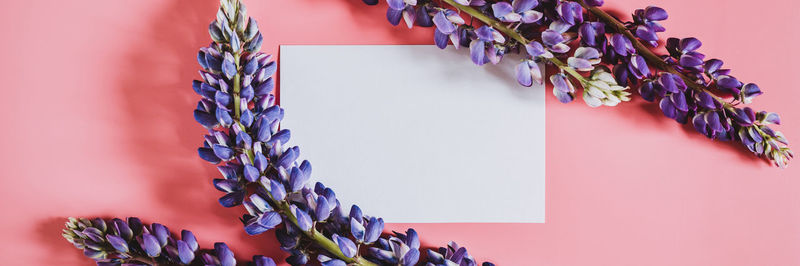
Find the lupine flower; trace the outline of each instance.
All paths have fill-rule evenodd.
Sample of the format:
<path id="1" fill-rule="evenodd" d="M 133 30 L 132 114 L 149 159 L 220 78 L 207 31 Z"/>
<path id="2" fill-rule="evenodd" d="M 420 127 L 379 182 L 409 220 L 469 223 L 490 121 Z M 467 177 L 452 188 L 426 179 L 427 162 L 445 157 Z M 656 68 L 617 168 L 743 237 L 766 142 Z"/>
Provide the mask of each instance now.
<path id="1" fill-rule="evenodd" d="M 486 1 L 445 0 L 419 3 L 435 11 L 433 22 L 438 26 L 433 38 L 438 47 L 445 48 L 449 40 L 456 46 L 470 46 L 472 61 L 479 65 L 499 62 L 505 53 L 525 50 L 528 55 L 516 66 L 515 77 L 522 86 L 531 86 L 544 80 L 539 64 L 555 66 L 559 69 L 548 77 L 554 88 L 554 95 L 563 103 L 574 101 L 576 90 L 574 84 L 581 85 L 585 102 L 590 106 L 613 105 L 628 98 L 626 92 L 606 89 L 604 85 L 580 73 L 592 71 L 603 65 L 607 74 L 610 67 L 611 78 L 603 73 L 604 84 L 615 89 L 633 86 L 645 100 L 658 103 L 664 115 L 680 123 L 687 123 L 691 120 L 699 132 L 714 139 L 739 141 L 749 149 L 783 167 L 793 155 L 784 142 L 776 140 L 770 143 L 770 147 L 751 145 L 755 140 L 742 138 L 743 126 L 732 122 L 737 103 L 748 104 L 763 91 L 756 84 L 743 82 L 732 76 L 729 69 L 723 69 L 720 59 L 705 59 L 705 55 L 697 51 L 702 43 L 696 38 L 667 38 L 666 44 L 667 55 L 659 55 L 644 47 L 643 43 L 658 46 L 659 33 L 666 30 L 660 23 L 668 18 L 666 10 L 652 5 L 632 13 L 633 21 L 620 21 L 599 8 L 604 4 L 603 0 L 566 1 L 506 0 L 493 1 L 489 6 Z M 570 56 L 570 44 L 579 37 L 579 48 Z M 461 13 L 472 17 L 470 25 L 464 25 Z M 766 128 L 763 136 L 783 136 Z M 724 99 L 728 94 L 735 100 L 731 102 Z M 609 95 L 603 91 L 613 91 Z"/>
<path id="2" fill-rule="evenodd" d="M 470 45 L 470 54 L 473 62 L 477 65 L 482 65 L 490 61 L 496 64 L 499 60 L 498 57 L 502 59 L 502 54 L 499 54 L 497 49 L 494 43 L 505 43 L 505 38 L 500 33 L 488 26 L 483 26 L 475 30 L 476 38 L 473 39 Z M 486 48 L 487 44 L 490 45 L 488 49 Z"/>
<path id="3" fill-rule="evenodd" d="M 454 0 L 456 3 L 467 6 L 484 6 L 486 3 L 486 1 L 484 0 Z"/>
<path id="4" fill-rule="evenodd" d="M 245 232 L 252 235 L 273 231 L 281 246 L 289 255 L 285 261 L 293 265 L 304 265 L 316 261 L 323 265 L 376 265 L 391 261 L 401 265 L 414 265 L 420 261 L 419 237 L 411 228 L 404 234 L 396 233 L 391 236 L 382 236 L 384 225 L 383 219 L 363 214 L 358 206 L 351 206 L 349 216 L 344 213 L 345 207 L 340 204 L 333 190 L 318 182 L 313 185 L 308 184 L 313 172 L 309 161 L 300 160 L 300 147 L 290 145 L 290 130 L 279 127 L 285 111 L 275 104 L 274 96 L 270 94 L 274 86 L 271 76 L 275 73 L 276 65 L 269 56 L 257 51 L 262 39 L 250 36 L 260 36 L 255 20 L 245 23 L 243 7 L 238 1 L 224 0 L 216 20 L 210 25 L 213 43 L 202 49 L 197 59 L 202 68 L 201 79 L 193 83 L 196 92 L 202 97 L 195 112 L 196 120 L 210 131 L 198 151 L 201 158 L 217 165 L 222 177 L 213 181 L 215 187 L 225 194 L 219 199 L 222 206 L 229 207 L 243 205 L 247 212 L 241 218 Z M 454 33 L 455 29 L 446 27 L 455 25 L 459 21 L 441 10 L 433 19 L 439 32 Z M 502 35 L 487 27 L 476 31 L 482 46 L 504 41 Z M 414 1 L 392 1 L 389 7 L 405 10 L 415 5 Z M 233 258 L 231 253 L 219 251 L 219 259 Z M 157 233 L 154 238 L 159 244 L 161 239 Z M 239 28 L 249 28 L 248 35 Z"/>
<path id="5" fill-rule="evenodd" d="M 626 87 L 619 86 L 611 73 L 609 73 L 607 68 L 603 67 L 601 68 L 597 68 L 592 71 L 588 86 L 584 89 L 583 98 L 587 105 L 594 107 L 598 107 L 602 105 L 611 106 L 615 106 L 623 101 L 630 101 L 629 94 Z"/>
<path id="6" fill-rule="evenodd" d="M 569 66 L 579 71 L 590 71 L 594 69 L 594 65 L 600 63 L 600 53 L 596 49 L 589 47 L 579 47 L 577 49 L 572 57 L 568 58 L 567 62 Z"/>
<path id="7" fill-rule="evenodd" d="M 542 43 L 547 47 L 549 51 L 556 53 L 567 53 L 570 49 L 566 42 L 567 41 L 562 35 L 562 34 L 556 31 L 548 29 L 542 33 Z"/>
<path id="8" fill-rule="evenodd" d="M 522 85 L 528 87 L 532 86 L 534 81 L 537 84 L 543 84 L 542 72 L 537 63 L 533 60 L 523 60 L 516 68 L 517 81 Z"/>
<path id="9" fill-rule="evenodd" d="M 478 264 L 475 261 L 468 253 L 466 249 L 451 241 L 446 247 L 439 248 L 438 252 L 432 250 L 428 250 L 427 253 L 429 264 L 427 265 L 442 266 L 460 265 L 469 266 L 474 266 Z M 488 263 L 484 263 L 483 266 L 494 266 L 494 264 Z"/>
<path id="10" fill-rule="evenodd" d="M 215 243 L 214 249 L 208 250 L 200 249 L 197 240 L 192 232 L 183 229 L 179 238 L 171 234 L 166 226 L 157 223 L 145 224 L 135 217 L 130 217 L 125 220 L 116 218 L 109 220 L 98 218 L 91 219 L 70 217 L 66 223 L 62 236 L 77 248 L 83 250 L 85 255 L 95 260 L 100 265 L 199 265 L 235 266 L 236 261 L 231 250 L 223 243 Z M 253 257 L 253 264 L 257 266 L 275 266 L 274 261 L 270 258 L 259 255 Z"/>
<path id="11" fill-rule="evenodd" d="M 656 33 L 665 31 L 665 28 L 657 22 L 665 20 L 668 18 L 667 12 L 662 8 L 654 6 L 648 6 L 648 8 L 635 10 L 633 16 L 635 28 L 633 31 L 635 36 L 645 41 L 653 46 L 657 46 L 658 37 Z"/>
<path id="12" fill-rule="evenodd" d="M 398 25 L 401 18 L 405 21 L 408 28 L 412 28 L 417 16 L 416 11 L 413 7 L 417 5 L 417 0 L 387 0 L 389 7 L 387 11 L 387 18 L 392 25 Z"/>
<path id="13" fill-rule="evenodd" d="M 601 22 L 584 22 L 580 27 L 578 33 L 580 37 L 581 43 L 583 46 L 592 47 L 604 51 L 607 46 L 606 43 L 605 24 Z"/>
<path id="14" fill-rule="evenodd" d="M 492 5 L 493 15 L 497 18 L 504 22 L 511 22 L 534 23 L 540 20 L 544 15 L 540 12 L 532 9 L 538 5 L 538 0 L 513 0 L 511 4 L 504 2 L 498 2 Z"/>
<path id="15" fill-rule="evenodd" d="M 436 12 L 432 20 L 433 23 L 436 27 L 434 40 L 437 46 L 442 49 L 446 48 L 448 39 L 453 43 L 457 50 L 459 47 L 461 36 L 459 29 L 459 25 L 463 25 L 465 22 L 455 11 L 447 9 Z"/>
<path id="16" fill-rule="evenodd" d="M 575 89 L 571 82 L 568 79 L 566 75 L 562 74 L 556 74 L 550 76 L 550 80 L 553 85 L 553 92 L 560 102 L 564 103 L 571 102 L 574 98 Z"/>

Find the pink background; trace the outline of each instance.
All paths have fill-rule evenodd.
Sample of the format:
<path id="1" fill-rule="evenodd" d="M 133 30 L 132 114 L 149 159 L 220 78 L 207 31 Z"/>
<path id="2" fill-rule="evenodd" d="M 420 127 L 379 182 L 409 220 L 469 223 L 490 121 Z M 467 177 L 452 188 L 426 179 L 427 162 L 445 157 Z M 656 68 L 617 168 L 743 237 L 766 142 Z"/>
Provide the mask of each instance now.
<path id="1" fill-rule="evenodd" d="M 236 217 L 244 210 L 220 208 L 210 180 L 218 175 L 214 167 L 198 159 L 195 150 L 204 131 L 190 115 L 198 97 L 190 89 L 190 81 L 197 77 L 196 49 L 210 42 L 205 29 L 216 13 L 216 0 L 37 1 L 4 1 L 0 15 L 3 59 L 0 63 L 4 131 L 0 139 L 2 172 L 0 234 L 0 255 L 5 265 L 94 265 L 60 237 L 59 231 L 66 216 L 137 216 L 194 231 L 205 246 L 218 239 L 228 242 L 242 259 L 258 253 L 284 258 L 271 234 L 247 238 Z M 619 107 L 591 109 L 580 103 L 564 105 L 547 97 L 547 220 L 546 224 L 391 224 L 391 229 L 418 228 L 426 245 L 443 245 L 451 239 L 469 247 L 475 257 L 509 265 L 800 265 L 800 165 L 791 165 L 786 171 L 773 168 L 736 146 L 712 141 L 663 117 L 655 105 L 638 100 Z M 777 127 L 792 140 L 800 142 L 800 92 L 797 88 L 796 62 L 800 62 L 800 54 L 793 50 L 800 41 L 800 30 L 794 22 L 800 13 L 800 3 L 789 0 L 750 1 L 698 0 L 607 0 L 609 8 L 626 14 L 649 3 L 664 7 L 671 15 L 666 25 L 669 36 L 696 36 L 705 42 L 701 51 L 725 61 L 739 79 L 756 82 L 767 92 L 754 105 L 780 113 L 786 125 Z M 369 7 L 356 0 L 305 0 L 283 1 L 245 1 L 265 33 L 264 50 L 275 54 L 279 44 L 432 44 L 431 29 L 392 28 L 384 19 L 385 5 Z"/>

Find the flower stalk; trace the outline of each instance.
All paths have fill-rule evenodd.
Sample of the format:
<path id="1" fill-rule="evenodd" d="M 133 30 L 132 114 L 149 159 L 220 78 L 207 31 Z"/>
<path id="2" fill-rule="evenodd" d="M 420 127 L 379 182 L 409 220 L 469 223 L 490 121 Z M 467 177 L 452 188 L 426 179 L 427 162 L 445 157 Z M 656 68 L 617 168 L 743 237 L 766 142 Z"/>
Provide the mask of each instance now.
<path id="1" fill-rule="evenodd" d="M 245 7 L 237 0 L 221 0 L 216 20 L 209 25 L 209 33 L 214 41 L 210 46 L 202 48 L 198 55 L 202 80 L 194 80 L 193 89 L 202 97 L 194 113 L 197 121 L 209 130 L 203 146 L 198 149 L 199 157 L 218 165 L 222 178 L 213 180 L 215 187 L 226 194 L 218 200 L 225 207 L 244 206 L 247 212 L 241 217 L 246 233 L 254 235 L 274 230 L 283 250 L 291 255 L 285 260 L 292 265 L 305 265 L 315 260 L 325 266 L 362 265 L 415 265 L 419 262 L 440 265 L 453 263 L 470 266 L 477 264 L 464 248 L 451 245 L 460 255 L 454 257 L 427 250 L 429 259 L 421 258 L 419 236 L 412 228 L 404 233 L 394 232 L 390 235 L 383 235 L 384 222 L 381 218 L 364 215 L 357 205 L 350 206 L 348 215 L 340 204 L 333 190 L 318 182 L 312 186 L 309 182 L 312 171 L 311 164 L 305 160 L 300 161 L 300 147 L 288 145 L 291 135 L 290 130 L 279 128 L 285 111 L 275 104 L 275 97 L 270 93 L 274 88 L 273 76 L 278 65 L 269 56 L 259 51 L 263 38 L 254 19 L 247 19 Z"/>
<path id="2" fill-rule="evenodd" d="M 206 265 L 235 266 L 236 262 L 233 253 L 225 243 L 216 242 L 213 249 L 200 249 L 197 240 L 192 232 L 187 230 L 182 230 L 179 238 L 170 232 L 166 226 L 157 223 L 145 224 L 135 217 L 130 217 L 124 220 L 116 218 L 108 220 L 97 218 L 91 219 L 70 217 L 65 224 L 62 236 L 77 248 L 84 251 L 84 255 L 95 260 L 97 264 L 103 266 L 136 265 L 159 265 L 163 266 L 182 265 Z M 275 266 L 274 261 L 270 258 L 259 255 L 253 257 L 253 266 Z"/>
<path id="3" fill-rule="evenodd" d="M 706 92 L 727 107 L 731 107 L 731 104 L 725 102 L 725 100 L 711 92 L 707 90 L 705 86 L 697 83 L 677 70 L 673 67 L 669 65 L 641 42 L 620 21 L 606 12 L 599 8 L 587 5 L 584 0 L 570 0 L 578 3 L 585 9 L 613 28 L 615 32 L 622 34 L 630 41 L 638 54 L 642 55 L 647 62 L 652 66 L 660 70 L 669 72 L 678 76 L 683 80 L 685 84 L 691 88 L 701 92 Z"/>
<path id="4" fill-rule="evenodd" d="M 780 167 L 785 167 L 793 155 L 783 134 L 769 127 L 781 123 L 778 114 L 762 111 L 758 112 L 740 105 L 749 104 L 756 96 L 764 94 L 756 84 L 741 82 L 730 74 L 731 70 L 722 68 L 722 59 L 708 59 L 698 50 L 702 44 L 697 38 L 669 38 L 666 42 L 667 55 L 658 55 L 647 46 L 658 47 L 659 33 L 666 29 L 658 23 L 668 18 L 667 12 L 659 7 L 651 6 L 635 10 L 632 21 L 624 22 L 601 10 L 604 0 L 388 0 L 387 20 L 394 26 L 405 20 L 407 26 L 435 27 L 434 43 L 444 50 L 451 42 L 455 48 L 469 47 L 471 60 L 478 65 L 489 63 L 498 64 L 506 53 L 524 51 L 527 55 L 516 68 L 516 80 L 525 87 L 543 83 L 543 73 L 537 63 L 543 61 L 558 68 L 560 72 L 550 75 L 549 80 L 553 87 L 553 94 L 564 104 L 576 99 L 576 90 L 569 76 L 583 88 L 583 101 L 591 107 L 612 106 L 630 100 L 627 88 L 636 88 L 644 100 L 657 103 L 664 115 L 682 124 L 691 123 L 697 131 L 711 139 L 738 142 L 757 155 Z M 364 0 L 367 5 L 374 5 L 378 1 Z M 468 25 L 462 14 L 469 16 L 471 21 Z M 729 101 L 723 95 L 730 95 L 733 99 Z M 482 25 L 472 25 L 475 19 Z"/>

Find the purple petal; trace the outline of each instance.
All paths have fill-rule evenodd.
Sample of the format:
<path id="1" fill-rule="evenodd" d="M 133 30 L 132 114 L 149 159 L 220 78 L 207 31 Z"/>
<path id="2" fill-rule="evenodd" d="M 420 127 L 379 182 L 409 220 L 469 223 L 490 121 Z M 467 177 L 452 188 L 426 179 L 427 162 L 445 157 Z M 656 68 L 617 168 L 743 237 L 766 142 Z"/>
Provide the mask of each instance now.
<path id="1" fill-rule="evenodd" d="M 529 55 L 533 57 L 540 56 L 546 53 L 547 52 L 540 42 L 533 41 L 524 47 Z"/>
<path id="2" fill-rule="evenodd" d="M 260 96 L 264 96 L 272 92 L 275 86 L 274 80 L 271 78 L 267 78 L 264 82 L 257 85 L 254 89 L 254 95 Z"/>
<path id="3" fill-rule="evenodd" d="M 221 243 L 219 242 L 214 244 L 215 248 L 215 252 L 217 253 L 217 257 L 219 258 L 220 264 L 222 266 L 234 266 L 236 265 L 236 261 L 233 253 L 228 247 L 225 243 Z"/>
<path id="4" fill-rule="evenodd" d="M 153 225 L 152 223 L 153 234 L 157 239 L 162 248 L 163 247 L 167 244 L 167 242 L 170 235 L 170 234 L 167 228 L 163 225 L 158 223 L 154 223 Z"/>
<path id="5" fill-rule="evenodd" d="M 418 234 L 414 229 L 408 229 L 406 232 L 406 241 L 405 241 L 408 246 L 414 249 L 418 249 L 420 246 L 420 242 Z"/>
<path id="6" fill-rule="evenodd" d="M 712 131 L 717 132 L 721 132 L 725 131 L 725 130 L 721 123 L 719 115 L 715 112 L 708 112 L 710 113 L 706 113 L 704 117 L 705 121 L 709 126 Z"/>
<path id="7" fill-rule="evenodd" d="M 285 188 L 283 184 L 275 180 L 270 180 L 270 188 L 269 192 L 273 199 L 280 201 L 284 199 L 286 195 L 286 193 Z"/>
<path id="8" fill-rule="evenodd" d="M 215 113 L 216 113 L 216 117 L 219 123 L 224 127 L 228 127 L 233 124 L 233 118 L 231 117 L 229 112 L 220 108 L 218 108 Z"/>
<path id="9" fill-rule="evenodd" d="M 357 241 L 362 242 L 364 241 L 365 233 L 365 228 L 362 223 L 357 220 L 354 218 L 350 218 L 350 230 L 351 234 Z"/>
<path id="10" fill-rule="evenodd" d="M 550 75 L 550 80 L 556 90 L 564 92 L 571 92 L 571 90 L 568 84 L 568 81 L 565 75 L 561 74 L 555 74 L 551 76 Z"/>
<path id="11" fill-rule="evenodd" d="M 352 205 L 349 213 L 349 217 L 358 220 L 359 222 L 363 222 L 363 215 L 361 209 L 356 205 Z"/>
<path id="12" fill-rule="evenodd" d="M 615 78 L 621 87 L 622 86 L 627 86 L 630 75 L 628 69 L 628 67 L 623 64 L 619 64 L 614 66 L 612 72 Z"/>
<path id="13" fill-rule="evenodd" d="M 694 116 L 692 121 L 693 123 L 694 128 L 700 133 L 707 136 L 709 135 L 708 133 L 707 124 L 705 121 L 704 115 L 701 113 L 699 113 Z"/>
<path id="14" fill-rule="evenodd" d="M 444 49 L 447 48 L 449 35 L 442 33 L 439 29 L 435 29 L 437 30 L 434 30 L 434 39 L 436 46 L 440 48 L 440 49 Z"/>
<path id="15" fill-rule="evenodd" d="M 521 13 L 529 10 L 535 8 L 538 4 L 538 0 L 513 0 L 512 3 L 513 8 L 514 12 Z"/>
<path id="16" fill-rule="evenodd" d="M 749 102 L 755 97 L 760 95 L 763 94 L 763 93 L 757 85 L 753 83 L 748 83 L 742 88 L 742 92 L 745 97 L 746 101 Z"/>
<path id="17" fill-rule="evenodd" d="M 687 68 L 691 68 L 702 65 L 704 63 L 701 59 L 694 56 L 687 54 L 685 54 L 680 57 L 679 61 L 680 65 Z"/>
<path id="18" fill-rule="evenodd" d="M 260 172 L 254 165 L 248 164 L 244 166 L 244 169 L 243 174 L 246 180 L 250 182 L 255 182 L 260 176 Z"/>
<path id="19" fill-rule="evenodd" d="M 389 22 L 394 26 L 397 26 L 400 22 L 401 19 L 403 15 L 403 10 L 402 8 L 398 10 L 396 9 L 390 8 L 388 9 L 387 10 L 386 17 Z"/>
<path id="20" fill-rule="evenodd" d="M 643 56 L 637 55 L 632 55 L 631 58 L 630 66 L 631 66 L 632 73 L 638 77 L 643 77 L 648 76 L 650 75 L 650 71 L 647 65 L 645 60 Z"/>
<path id="21" fill-rule="evenodd" d="M 668 98 L 662 98 L 659 104 L 663 114 L 668 117 L 673 119 L 677 118 L 677 115 L 676 110 L 671 102 Z"/>
<path id="22" fill-rule="evenodd" d="M 195 110 L 194 113 L 194 117 L 196 121 L 202 125 L 207 128 L 211 128 L 216 127 L 219 123 L 216 117 L 210 113 L 199 110 Z"/>
<path id="23" fill-rule="evenodd" d="M 680 92 L 673 78 L 673 74 L 669 73 L 662 73 L 658 80 L 658 84 L 662 87 L 661 88 L 668 92 L 676 93 Z"/>
<path id="24" fill-rule="evenodd" d="M 129 249 L 127 243 L 124 239 L 120 237 L 115 235 L 108 234 L 107 233 L 106 238 L 109 244 L 115 249 L 121 253 L 128 253 Z"/>
<path id="25" fill-rule="evenodd" d="M 416 19 L 416 11 L 413 6 L 409 5 L 402 11 L 403 18 L 406 23 L 407 27 L 410 29 L 412 28 Z"/>
<path id="26" fill-rule="evenodd" d="M 707 73 L 714 73 L 718 71 L 722 67 L 723 63 L 723 61 L 716 59 L 711 59 L 707 61 L 706 61 L 704 65 L 704 68 Z"/>
<path id="27" fill-rule="evenodd" d="M 551 30 L 547 30 L 542 33 L 542 40 L 545 45 L 550 46 L 554 46 L 554 45 L 562 43 L 564 40 L 563 36 L 559 33 L 555 31 Z"/>
<path id="28" fill-rule="evenodd" d="M 384 222 L 382 218 L 371 217 L 367 225 L 364 240 L 365 243 L 371 243 L 377 240 L 380 236 L 383 230 L 384 226 Z"/>
<path id="29" fill-rule="evenodd" d="M 287 149 L 284 153 L 280 155 L 277 161 L 277 165 L 285 168 L 289 168 L 296 160 L 299 155 L 295 150 L 296 149 Z"/>
<path id="30" fill-rule="evenodd" d="M 181 240 L 185 241 L 188 244 L 192 251 L 196 251 L 198 248 L 198 244 L 196 239 L 194 235 L 191 231 L 186 230 L 182 230 L 181 235 Z"/>
<path id="31" fill-rule="evenodd" d="M 701 92 L 697 94 L 696 95 L 696 102 L 698 105 L 707 109 L 715 109 L 716 105 L 715 101 L 711 95 L 706 92 Z"/>
<path id="32" fill-rule="evenodd" d="M 331 207 L 325 197 L 318 197 L 316 204 L 317 205 L 315 209 L 315 215 L 317 219 L 317 221 L 322 221 L 327 220 L 331 213 Z"/>
<path id="33" fill-rule="evenodd" d="M 613 34 L 611 38 L 611 43 L 613 47 L 615 52 L 621 56 L 626 56 L 631 52 L 633 51 L 631 42 L 626 37 L 621 34 Z"/>
<path id="34" fill-rule="evenodd" d="M 645 17 L 649 20 L 656 21 L 660 21 L 665 20 L 669 17 L 668 16 L 667 12 L 663 9 L 659 7 L 653 6 L 648 6 L 645 10 Z"/>
<path id="35" fill-rule="evenodd" d="M 233 78 L 236 74 L 237 71 L 235 63 L 233 61 L 233 57 L 231 56 L 230 60 L 227 55 L 226 53 L 226 57 L 224 61 L 223 59 L 222 66 L 222 71 L 225 76 L 229 79 Z"/>
<path id="36" fill-rule="evenodd" d="M 353 243 L 350 239 L 343 237 L 339 236 L 338 234 L 334 234 L 332 238 L 333 238 L 333 241 L 337 244 L 339 248 L 346 257 L 351 258 L 355 256 L 357 252 L 357 249 L 355 243 Z"/>
<path id="37" fill-rule="evenodd" d="M 595 7 L 599 7 L 603 5 L 604 4 L 604 0 L 585 0 L 585 3 L 590 6 Z"/>
<path id="38" fill-rule="evenodd" d="M 655 90 L 653 82 L 644 82 L 639 88 L 639 92 L 643 99 L 650 102 L 654 101 L 655 97 L 655 93 L 654 90 Z"/>
<path id="39" fill-rule="evenodd" d="M 212 146 L 215 156 L 223 160 L 230 160 L 233 158 L 234 154 L 234 150 L 226 146 L 218 144 L 215 144 Z"/>
<path id="40" fill-rule="evenodd" d="M 491 4 L 492 11 L 493 9 L 493 14 L 495 18 L 501 19 L 507 15 L 513 12 L 511 4 L 510 4 L 506 2 L 498 2 L 492 5 Z"/>
<path id="41" fill-rule="evenodd" d="M 195 256 L 194 251 L 186 242 L 182 240 L 178 240 L 177 243 L 178 256 L 180 260 L 183 264 L 189 264 L 194 260 Z"/>
<path id="42" fill-rule="evenodd" d="M 516 70 L 516 75 L 518 83 L 524 86 L 528 87 L 532 86 L 531 68 L 530 67 L 528 63 L 529 62 L 524 61 L 517 65 Z"/>
<path id="43" fill-rule="evenodd" d="M 600 55 L 598 51 L 594 48 L 590 47 L 578 47 L 575 52 L 574 56 L 579 58 L 588 59 L 596 59 L 600 57 Z"/>
<path id="44" fill-rule="evenodd" d="M 482 41 L 490 42 L 494 40 L 494 33 L 493 35 L 494 30 L 490 27 L 484 25 L 475 30 L 475 32 L 478 38 Z"/>
<path id="45" fill-rule="evenodd" d="M 421 6 L 417 9 L 416 16 L 416 21 L 418 26 L 425 27 L 430 27 L 434 25 L 432 19 L 432 18 L 429 14 L 429 10 L 427 6 Z"/>
<path id="46" fill-rule="evenodd" d="M 473 62 L 474 63 L 479 66 L 485 64 L 485 47 L 484 42 L 478 39 L 475 40 L 472 40 L 471 44 L 470 42 L 470 55 Z"/>
<path id="47" fill-rule="evenodd" d="M 260 255 L 256 255 L 253 259 L 255 266 L 276 266 L 276 263 L 271 258 Z M 376 2 L 377 4 L 377 0 L 373 0 Z"/>
<path id="48" fill-rule="evenodd" d="M 774 124 L 779 124 L 781 123 L 779 115 L 776 113 L 767 113 L 764 120 L 766 122 Z"/>
<path id="49" fill-rule="evenodd" d="M 148 233 L 144 233 L 142 236 L 142 242 L 140 243 L 142 248 L 146 253 L 149 257 L 157 257 L 160 255 L 161 251 L 161 247 L 156 237 Z"/>
<path id="50" fill-rule="evenodd" d="M 587 60 L 582 58 L 570 57 L 567 61 L 569 66 L 579 71 L 588 71 L 593 69 L 592 63 Z"/>
<path id="51" fill-rule="evenodd" d="M 682 93 L 674 93 L 670 95 L 670 99 L 676 109 L 681 111 L 683 112 L 687 112 L 688 110 L 688 105 L 686 101 L 685 95 Z"/>
<path id="52" fill-rule="evenodd" d="M 688 53 L 694 51 L 700 47 L 701 47 L 702 43 L 697 39 L 692 37 L 688 38 L 685 38 L 681 40 L 680 39 L 679 48 L 682 53 Z"/>
<path id="53" fill-rule="evenodd" d="M 657 37 L 656 32 L 649 28 L 643 25 L 641 25 L 636 28 L 635 33 L 636 37 L 637 37 L 644 40 L 650 42 L 659 40 L 658 39 L 658 35 Z"/>
<path id="54" fill-rule="evenodd" d="M 543 13 L 533 10 L 529 10 L 522 13 L 520 14 L 522 15 L 521 20 L 524 23 L 534 23 L 538 21 L 543 17 Z"/>
<path id="55" fill-rule="evenodd" d="M 571 9 L 571 5 L 567 2 L 559 2 L 558 7 L 557 5 L 556 9 L 560 17 L 561 21 L 565 22 L 566 24 L 573 25 L 575 24 L 575 19 L 573 15 L 574 15 Z"/>
<path id="56" fill-rule="evenodd" d="M 569 85 L 566 84 L 567 82 L 564 77 L 556 77 L 559 76 L 564 76 L 561 74 L 555 74 L 550 77 L 550 81 L 554 86 L 553 92 L 559 101 L 563 103 L 568 103 L 574 100 L 574 94 L 570 90 Z"/>
<path id="57" fill-rule="evenodd" d="M 420 253 L 418 249 L 411 249 L 401 258 L 400 262 L 402 266 L 412 266 L 416 264 L 418 262 Z"/>
<path id="58" fill-rule="evenodd" d="M 719 78 L 717 81 L 717 85 L 722 88 L 725 89 L 730 89 L 737 88 L 743 85 L 742 84 L 742 83 L 735 78 L 734 77 L 726 76 L 719 76 Z"/>
<path id="59" fill-rule="evenodd" d="M 753 124 L 753 120 L 744 109 L 736 108 L 733 117 L 735 122 L 736 122 L 740 125 L 744 126 L 748 126 Z"/>
<path id="60" fill-rule="evenodd" d="M 279 213 L 270 211 L 263 214 L 262 214 L 258 220 L 258 223 L 262 226 L 266 228 L 270 229 L 274 228 L 282 223 L 282 219 L 280 214 Z"/>
<path id="61" fill-rule="evenodd" d="M 304 211 L 292 205 L 294 209 L 294 214 L 296 218 L 298 224 L 297 225 L 300 229 L 304 231 L 308 231 L 311 230 L 312 226 L 312 221 L 309 215 Z"/>
<path id="62" fill-rule="evenodd" d="M 242 203 L 244 199 L 244 195 L 245 196 L 243 191 L 235 191 L 225 195 L 218 200 L 222 206 L 227 207 L 231 207 L 236 206 Z"/>
<path id="63" fill-rule="evenodd" d="M 595 46 L 597 42 L 597 36 L 598 34 L 595 28 L 592 24 L 587 22 L 582 24 L 581 25 L 578 32 L 582 42 L 586 44 L 588 46 Z"/>
<path id="64" fill-rule="evenodd" d="M 404 0 L 387 0 L 388 6 L 389 4 L 390 9 L 398 10 L 402 10 L 404 9 L 406 4 L 405 4 Z"/>

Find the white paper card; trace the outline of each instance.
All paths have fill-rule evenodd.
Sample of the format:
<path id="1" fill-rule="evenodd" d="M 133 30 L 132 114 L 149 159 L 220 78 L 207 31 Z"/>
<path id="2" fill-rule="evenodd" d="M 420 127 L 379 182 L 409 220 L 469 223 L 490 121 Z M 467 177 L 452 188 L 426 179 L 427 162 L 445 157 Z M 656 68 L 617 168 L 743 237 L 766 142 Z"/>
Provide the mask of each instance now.
<path id="1" fill-rule="evenodd" d="M 291 144 L 300 146 L 301 158 L 308 159 L 313 165 L 313 177 L 334 189 L 346 213 L 355 202 L 367 214 L 383 217 L 386 222 L 443 223 L 544 223 L 545 191 L 545 108 L 543 86 L 525 87 L 518 85 L 513 72 L 520 57 L 507 56 L 501 64 L 478 67 L 471 63 L 467 49 L 456 50 L 451 46 L 444 51 L 429 45 L 339 45 L 327 46 L 285 45 L 280 47 L 280 103 L 287 110 L 282 128 L 290 129 L 292 134 Z"/>

